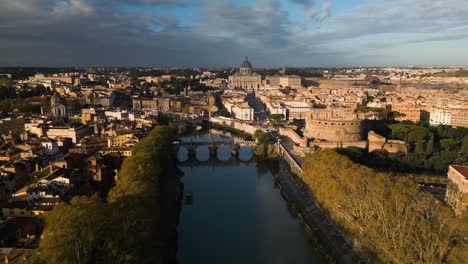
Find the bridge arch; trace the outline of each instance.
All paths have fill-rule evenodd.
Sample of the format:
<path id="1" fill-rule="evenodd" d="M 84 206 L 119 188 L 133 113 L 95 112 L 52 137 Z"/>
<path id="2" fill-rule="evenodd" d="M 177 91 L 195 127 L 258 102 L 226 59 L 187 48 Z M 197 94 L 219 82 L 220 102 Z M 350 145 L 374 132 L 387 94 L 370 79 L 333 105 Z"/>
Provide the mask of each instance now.
<path id="1" fill-rule="evenodd" d="M 209 145 L 188 145 L 182 144 L 177 146 L 177 157 L 180 162 L 191 161 L 195 161 L 203 162 L 211 160 L 228 161 L 233 160 L 250 161 L 253 157 L 253 146 L 243 146 L 232 144 L 222 144 L 218 145 L 214 148 Z"/>

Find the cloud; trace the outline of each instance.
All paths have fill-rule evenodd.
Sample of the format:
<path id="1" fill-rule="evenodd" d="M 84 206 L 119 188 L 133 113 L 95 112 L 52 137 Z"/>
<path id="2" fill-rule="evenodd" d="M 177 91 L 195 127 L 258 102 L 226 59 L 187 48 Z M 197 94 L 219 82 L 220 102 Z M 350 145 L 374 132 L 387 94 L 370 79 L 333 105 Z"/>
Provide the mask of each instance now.
<path id="1" fill-rule="evenodd" d="M 394 1 L 378 0 L 376 1 L 368 1 L 361 5 L 354 8 L 343 14 L 335 16 L 334 20 L 329 22 L 333 24 L 338 32 L 347 32 L 355 37 L 375 34 L 390 33 L 399 33 L 407 35 L 418 33 L 437 35 L 451 28 L 467 25 L 468 19 L 466 15 L 468 11 L 468 4 L 460 4 L 460 1 L 454 0 L 424 1 L 426 0 L 406 0 Z"/>
<path id="2" fill-rule="evenodd" d="M 168 66 L 226 65 L 230 62 L 238 62 L 246 50 L 236 42 L 228 38 L 206 35 L 181 26 L 177 17 L 168 13 L 158 16 L 146 11 L 125 11 L 103 2 L 69 1 L 64 2 L 48 0 L 9 0 L 2 5 L 0 13 L 0 53 L 9 55 L 1 57 L 0 65 L 53 66 L 72 66 L 76 65 L 105 66 L 151 66 L 155 65 Z"/>
<path id="3" fill-rule="evenodd" d="M 300 6 L 304 9 L 304 13 L 305 21 L 306 23 L 310 23 L 314 21 L 320 22 L 321 23 L 322 22 L 330 16 L 330 11 L 332 7 L 333 6 L 331 1 L 319 0 L 290 0 L 294 3 Z M 317 9 L 317 5 L 319 5 L 320 3 L 320 7 L 321 8 Z"/>
<path id="4" fill-rule="evenodd" d="M 258 0 L 254 2 L 227 0 L 214 1 L 204 0 L 193 1 L 175 0 L 116 0 L 131 5 L 153 5 L 127 9 L 110 0 L 2 0 L 0 11 L 0 51 L 3 55 L 0 64 L 5 66 L 12 65 L 59 66 L 74 65 L 99 65 L 134 66 L 138 65 L 185 66 L 205 66 L 238 65 L 245 54 L 250 57 L 254 65 L 273 66 L 309 66 L 361 64 L 364 59 L 370 63 L 374 57 L 374 64 L 385 64 L 386 59 L 405 61 L 405 54 L 399 56 L 387 56 L 402 47 L 411 52 L 407 57 L 430 61 L 427 55 L 431 50 L 430 43 L 437 42 L 442 46 L 468 39 L 468 5 L 456 0 L 427 1 L 423 0 L 365 0 L 351 8 L 330 14 L 333 2 L 325 0 L 290 0 L 303 6 L 306 17 L 310 19 L 306 27 L 301 28 L 305 21 L 298 21 L 296 16 L 279 0 Z M 468 48 L 459 47 L 458 62 L 464 58 L 468 62 Z M 447 48 L 446 62 L 456 58 Z M 190 12 L 191 18 L 180 15 L 181 5 L 184 13 Z M 425 50 L 413 48 L 424 45 Z"/>
<path id="5" fill-rule="evenodd" d="M 296 33 L 291 37 L 296 44 L 295 49 L 299 49 L 319 60 L 331 60 L 320 55 L 328 53 L 333 61 L 337 57 L 341 57 L 339 65 L 356 65 L 369 64 L 376 65 L 395 64 L 399 61 L 400 65 L 409 64 L 440 64 L 443 60 L 446 64 L 463 62 L 460 56 L 468 61 L 468 47 L 460 44 L 468 40 L 468 4 L 461 4 L 460 1 L 452 0 L 427 1 L 421 0 L 366 0 L 355 6 L 322 20 L 321 26 L 314 29 Z M 318 21 L 320 14 L 327 14 L 327 12 L 310 12 L 313 19 Z M 329 6 L 322 4 L 322 10 L 329 10 Z M 441 47 L 447 47 L 440 57 Z M 420 59 L 415 61 L 415 57 Z"/>
<path id="6" fill-rule="evenodd" d="M 238 42 L 243 45 L 249 45 L 262 46 L 266 48 L 278 47 L 287 44 L 290 33 L 288 30 L 289 21 L 287 12 L 281 8 L 279 2 L 275 0 L 260 0 L 253 4 L 240 4 L 229 1 L 206 2 L 202 9 L 202 21 L 198 28 L 202 31 L 208 31 L 210 35 L 226 36 L 231 37 L 232 40 Z"/>
<path id="7" fill-rule="evenodd" d="M 53 8 L 53 12 L 51 12 L 55 15 L 61 16 L 80 15 L 87 15 L 91 14 L 94 10 L 94 8 L 88 4 L 83 0 L 64 0 L 66 1 L 61 1 L 57 2 Z"/>
<path id="8" fill-rule="evenodd" d="M 309 8 L 314 6 L 317 2 L 317 0 L 291 0 L 292 2 L 302 6 L 306 8 Z"/>
<path id="9" fill-rule="evenodd" d="M 320 10 L 322 10 L 321 11 L 317 18 L 316 17 L 317 21 L 322 22 L 330 16 L 330 11 L 332 6 L 332 2 L 328 1 L 327 1 L 323 3 Z"/>
<path id="10" fill-rule="evenodd" d="M 116 0 L 124 3 L 136 5 L 183 5 L 188 3 L 190 1 L 186 0 Z"/>
<path id="11" fill-rule="evenodd" d="M 360 48 L 369 44 L 377 49 L 383 50 L 388 47 L 428 41 L 433 41 L 465 39 L 468 28 L 468 5 L 460 5 L 459 1 L 454 0 L 434 1 L 428 2 L 424 0 L 402 0 L 396 1 L 377 0 L 373 1 L 366 1 L 361 4 L 342 13 L 329 17 L 323 27 L 318 28 L 314 31 L 306 32 L 296 37 L 299 42 L 313 39 L 316 47 L 327 46 L 338 50 L 354 48 L 353 53 L 368 52 L 368 50 Z M 329 6 L 324 3 L 321 9 L 329 11 Z"/>

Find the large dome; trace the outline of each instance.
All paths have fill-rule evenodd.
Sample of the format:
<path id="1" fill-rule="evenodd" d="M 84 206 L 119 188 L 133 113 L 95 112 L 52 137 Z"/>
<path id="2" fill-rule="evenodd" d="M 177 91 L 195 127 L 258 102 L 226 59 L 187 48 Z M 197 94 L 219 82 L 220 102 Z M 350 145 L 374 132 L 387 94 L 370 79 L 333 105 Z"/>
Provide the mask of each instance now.
<path id="1" fill-rule="evenodd" d="M 240 68 L 252 68 L 252 65 L 249 61 L 247 57 L 247 55 L 244 60 L 240 66 Z"/>

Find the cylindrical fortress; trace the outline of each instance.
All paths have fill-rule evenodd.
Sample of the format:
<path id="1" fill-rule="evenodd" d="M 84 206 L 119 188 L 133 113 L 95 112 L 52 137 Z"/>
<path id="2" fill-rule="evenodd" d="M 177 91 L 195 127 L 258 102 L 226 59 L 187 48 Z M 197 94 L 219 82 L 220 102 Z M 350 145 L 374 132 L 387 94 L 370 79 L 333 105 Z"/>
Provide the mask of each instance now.
<path id="1" fill-rule="evenodd" d="M 321 140 L 341 142 L 358 141 L 362 140 L 362 129 L 361 120 L 357 119 L 357 116 L 352 109 L 346 108 L 328 108 L 326 109 L 312 109 L 306 121 L 305 136 L 309 138 L 313 138 L 316 140 Z"/>

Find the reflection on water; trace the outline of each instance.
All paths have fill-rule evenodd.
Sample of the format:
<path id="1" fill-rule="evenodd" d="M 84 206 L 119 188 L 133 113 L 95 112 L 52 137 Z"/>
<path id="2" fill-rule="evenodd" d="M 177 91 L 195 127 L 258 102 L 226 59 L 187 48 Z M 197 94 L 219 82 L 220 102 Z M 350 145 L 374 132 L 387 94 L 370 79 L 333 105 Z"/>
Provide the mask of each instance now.
<path id="1" fill-rule="evenodd" d="M 180 168 L 184 173 L 183 181 L 185 186 L 185 192 L 193 193 L 193 200 L 191 204 L 184 204 L 181 212 L 179 229 L 179 246 L 178 253 L 179 263 L 291 263 L 325 263 L 324 259 L 316 247 L 307 238 L 298 220 L 289 213 L 287 206 L 278 189 L 274 187 L 274 179 L 270 172 L 258 169 L 254 162 L 243 162 L 229 158 L 231 149 L 222 147 L 218 151 L 218 160 L 211 162 L 201 162 L 181 163 Z M 201 147 L 197 152 L 197 160 L 209 160 L 209 152 L 207 147 Z M 239 160 L 250 160 L 252 156 L 252 148 L 241 148 Z M 187 155 L 182 147 L 178 157 Z"/>

